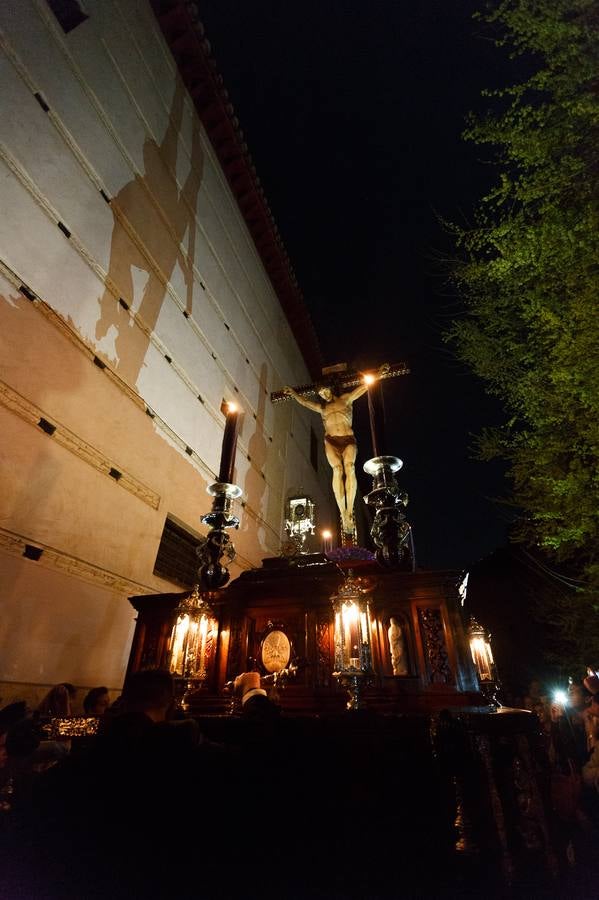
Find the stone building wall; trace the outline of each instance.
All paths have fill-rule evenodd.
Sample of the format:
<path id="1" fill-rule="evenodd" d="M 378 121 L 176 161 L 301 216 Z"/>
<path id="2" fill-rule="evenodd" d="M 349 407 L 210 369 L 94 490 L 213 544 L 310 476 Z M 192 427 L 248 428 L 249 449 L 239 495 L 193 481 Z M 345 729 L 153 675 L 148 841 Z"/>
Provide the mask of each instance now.
<path id="1" fill-rule="evenodd" d="M 0 694 L 4 699 L 63 680 L 85 685 L 121 686 L 134 622 L 127 594 L 177 589 L 176 585 L 152 573 L 167 514 L 187 528 L 203 532 L 199 517 L 210 508 L 206 488 L 216 477 L 224 422 L 222 400 L 237 400 L 243 410 L 235 479 L 245 492 L 232 575 L 279 551 L 285 497 L 301 487 L 316 499 L 325 522 L 330 512 L 327 466 L 319 443 L 317 472 L 310 462 L 310 414 L 293 404 L 271 405 L 270 390 L 311 380 L 302 354 L 148 3 L 143 0 L 85 0 L 86 20 L 66 34 L 45 0 L 7 0 L 0 5 L 0 346 L 0 427 L 3 438 L 0 504 Z"/>

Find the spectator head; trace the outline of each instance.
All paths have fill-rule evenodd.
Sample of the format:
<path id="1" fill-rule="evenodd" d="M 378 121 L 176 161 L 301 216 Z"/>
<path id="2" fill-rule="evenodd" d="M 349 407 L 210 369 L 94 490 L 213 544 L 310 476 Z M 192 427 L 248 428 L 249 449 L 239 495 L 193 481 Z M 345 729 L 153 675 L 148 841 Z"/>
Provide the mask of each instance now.
<path id="1" fill-rule="evenodd" d="M 539 722 L 542 726 L 546 726 L 550 721 L 550 717 L 547 708 L 545 704 L 541 702 L 535 702 L 532 707 L 532 712 L 538 716 Z"/>
<path id="2" fill-rule="evenodd" d="M 102 716 L 106 711 L 110 703 L 108 689 L 103 686 L 99 686 L 91 689 L 86 695 L 83 701 L 83 708 L 86 716 Z"/>
<path id="3" fill-rule="evenodd" d="M 586 688 L 591 694 L 596 695 L 599 691 L 599 677 L 593 670 L 589 669 L 587 676 L 583 681 L 583 683 Z"/>
<path id="4" fill-rule="evenodd" d="M 37 710 L 42 716 L 58 717 L 71 716 L 71 704 L 76 695 L 76 688 L 70 683 L 61 683 L 54 686 L 46 695 L 38 706 Z"/>
<path id="5" fill-rule="evenodd" d="M 128 712 L 142 712 L 155 722 L 164 721 L 172 711 L 174 700 L 174 683 L 171 674 L 165 670 L 147 670 L 134 673 L 127 680 L 122 696 L 124 709 Z"/>

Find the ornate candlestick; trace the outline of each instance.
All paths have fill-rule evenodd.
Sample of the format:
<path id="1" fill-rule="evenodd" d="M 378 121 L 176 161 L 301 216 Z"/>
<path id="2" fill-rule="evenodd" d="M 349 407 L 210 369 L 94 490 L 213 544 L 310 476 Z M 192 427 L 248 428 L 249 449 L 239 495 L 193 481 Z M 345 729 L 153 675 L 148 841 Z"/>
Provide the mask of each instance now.
<path id="1" fill-rule="evenodd" d="M 222 587 L 228 582 L 230 575 L 227 567 L 223 559 L 230 563 L 235 557 L 235 549 L 226 529 L 239 527 L 239 518 L 231 513 L 231 502 L 240 497 L 243 491 L 232 482 L 237 441 L 238 421 L 238 409 L 234 403 L 227 404 L 226 421 L 223 439 L 218 481 L 208 487 L 207 492 L 213 496 L 212 508 L 211 512 L 201 517 L 201 522 L 212 529 L 204 540 L 195 550 L 201 562 L 198 572 L 201 586 L 207 590 L 216 590 Z"/>
<path id="2" fill-rule="evenodd" d="M 346 578 L 335 594 L 331 597 L 335 618 L 334 626 L 335 670 L 332 674 L 349 693 L 348 710 L 356 710 L 362 708 L 362 691 L 373 679 L 368 605 L 366 595 L 371 588 L 364 585 L 361 578 L 353 578 L 353 573 L 350 569 Z"/>
<path id="3" fill-rule="evenodd" d="M 201 544 L 195 549 L 201 563 L 198 573 L 201 585 L 207 590 L 217 590 L 227 584 L 230 574 L 226 565 L 223 561 L 232 562 L 236 554 L 234 546 L 225 529 L 239 527 L 239 518 L 230 512 L 232 500 L 239 498 L 243 492 L 236 484 L 216 482 L 208 487 L 207 491 L 214 497 L 211 512 L 201 517 L 201 522 L 212 529 Z"/>
<path id="4" fill-rule="evenodd" d="M 364 499 L 374 513 L 374 519 L 371 531 L 372 538 L 377 548 L 376 557 L 379 563 L 387 567 L 401 567 L 414 571 L 415 563 L 411 527 L 407 521 L 404 511 L 407 504 L 407 494 L 399 489 L 394 475 L 403 465 L 401 460 L 393 456 L 379 456 L 368 460 L 363 467 L 364 471 L 373 478 L 373 489 Z"/>
<path id="5" fill-rule="evenodd" d="M 378 458 L 385 454 L 386 450 L 386 441 L 382 386 L 380 383 L 380 379 L 383 375 L 376 376 L 371 374 L 364 375 L 364 381 L 368 388 L 367 394 L 370 429 L 373 457 Z"/>

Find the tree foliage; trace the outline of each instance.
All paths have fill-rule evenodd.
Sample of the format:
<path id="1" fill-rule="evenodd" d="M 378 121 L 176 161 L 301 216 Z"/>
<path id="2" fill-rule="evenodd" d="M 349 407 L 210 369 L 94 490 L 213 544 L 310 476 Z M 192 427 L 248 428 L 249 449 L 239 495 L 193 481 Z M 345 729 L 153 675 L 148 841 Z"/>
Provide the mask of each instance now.
<path id="1" fill-rule="evenodd" d="M 454 323 L 450 335 L 460 356 L 485 381 L 488 390 L 502 401 L 506 423 L 481 435 L 479 448 L 484 459 L 499 455 L 508 461 L 515 502 L 523 511 L 517 536 L 569 562 L 591 591 L 599 586 L 598 521 L 599 497 L 599 112 L 599 0 L 503 0 L 481 18 L 494 31 L 496 44 L 511 54 L 515 71 L 526 71 L 526 75 L 504 90 L 488 92 L 489 110 L 484 116 L 470 116 L 465 138 L 491 148 L 499 177 L 494 189 L 480 201 L 472 229 L 453 226 L 459 257 L 452 276 L 465 305 L 465 316 Z"/>

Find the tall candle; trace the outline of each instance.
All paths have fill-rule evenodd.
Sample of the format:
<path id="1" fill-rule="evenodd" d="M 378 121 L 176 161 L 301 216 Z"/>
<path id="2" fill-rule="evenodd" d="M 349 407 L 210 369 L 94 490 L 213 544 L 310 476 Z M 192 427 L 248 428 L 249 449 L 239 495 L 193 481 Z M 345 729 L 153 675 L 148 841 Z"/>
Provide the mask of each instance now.
<path id="1" fill-rule="evenodd" d="M 345 664 L 350 666 L 359 667 L 359 632 L 358 625 L 359 611 L 357 606 L 353 603 L 349 604 L 344 604 L 342 611 L 344 626 L 344 635 L 345 645 L 344 660 Z"/>
<path id="2" fill-rule="evenodd" d="M 207 637 L 208 621 L 205 615 L 202 615 L 200 626 L 200 650 L 196 670 L 196 674 L 205 674 L 206 668 L 205 661 L 206 641 Z"/>
<path id="3" fill-rule="evenodd" d="M 371 375 L 366 375 L 364 379 L 368 387 L 368 405 L 371 437 L 373 456 L 377 457 L 386 453 L 385 426 L 385 421 L 382 391 L 382 387 L 375 377 Z"/>
<path id="4" fill-rule="evenodd" d="M 235 404 L 229 403 L 227 409 L 226 420 L 223 438 L 218 482 L 233 484 L 233 478 L 238 431 L 238 411 Z"/>
<path id="5" fill-rule="evenodd" d="M 379 455 L 376 426 L 375 413 L 372 394 L 373 382 L 369 382 L 368 385 L 368 390 L 367 395 L 371 438 L 373 457 L 378 457 Z"/>

